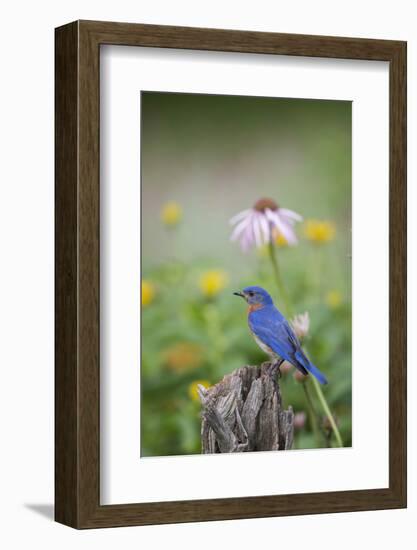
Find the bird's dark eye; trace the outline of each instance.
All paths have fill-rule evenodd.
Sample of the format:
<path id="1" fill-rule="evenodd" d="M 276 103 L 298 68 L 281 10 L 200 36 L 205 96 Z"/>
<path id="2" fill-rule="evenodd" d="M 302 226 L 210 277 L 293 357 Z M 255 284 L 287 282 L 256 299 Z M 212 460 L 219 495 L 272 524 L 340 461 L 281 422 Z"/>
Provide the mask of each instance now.
<path id="1" fill-rule="evenodd" d="M 249 296 L 253 297 L 254 296 L 254 292 L 253 291 L 249 291 L 248 295 L 249 293 Z"/>

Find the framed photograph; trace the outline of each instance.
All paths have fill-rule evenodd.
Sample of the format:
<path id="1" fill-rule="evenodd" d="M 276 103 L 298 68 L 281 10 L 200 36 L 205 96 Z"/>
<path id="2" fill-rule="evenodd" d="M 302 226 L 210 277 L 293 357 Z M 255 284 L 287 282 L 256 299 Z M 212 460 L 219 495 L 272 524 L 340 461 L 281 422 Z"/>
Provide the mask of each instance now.
<path id="1" fill-rule="evenodd" d="M 55 519 L 76 529 L 398 508 L 406 507 L 406 42 L 85 21 L 77 21 L 56 29 L 56 496 Z"/>

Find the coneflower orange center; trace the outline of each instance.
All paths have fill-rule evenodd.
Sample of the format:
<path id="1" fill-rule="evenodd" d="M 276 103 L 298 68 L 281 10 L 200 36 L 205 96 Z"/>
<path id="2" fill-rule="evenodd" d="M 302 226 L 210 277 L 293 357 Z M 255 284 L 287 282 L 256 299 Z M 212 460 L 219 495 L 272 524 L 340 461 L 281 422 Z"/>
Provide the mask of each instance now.
<path id="1" fill-rule="evenodd" d="M 267 209 L 274 211 L 278 210 L 278 204 L 273 200 L 269 198 L 260 198 L 254 205 L 254 209 L 260 212 L 264 212 Z"/>

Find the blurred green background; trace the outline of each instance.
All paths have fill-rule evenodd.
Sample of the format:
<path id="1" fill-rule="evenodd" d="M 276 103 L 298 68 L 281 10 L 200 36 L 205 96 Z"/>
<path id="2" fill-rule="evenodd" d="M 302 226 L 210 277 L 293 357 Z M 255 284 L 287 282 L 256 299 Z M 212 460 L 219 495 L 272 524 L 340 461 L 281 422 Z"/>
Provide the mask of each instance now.
<path id="1" fill-rule="evenodd" d="M 272 197 L 280 206 L 299 212 L 306 220 L 296 226 L 300 244 L 290 247 L 279 241 L 276 245 L 277 257 L 291 303 L 292 313 L 310 313 L 310 329 L 304 343 L 313 361 L 330 381 L 323 391 L 338 424 L 344 445 L 351 446 L 351 103 L 342 101 L 287 99 L 144 92 L 141 96 L 142 283 L 141 338 L 141 456 L 200 454 L 200 406 L 195 383 L 215 384 L 227 373 L 245 364 L 258 364 L 268 359 L 249 335 L 245 303 L 231 293 L 248 285 L 261 285 L 270 292 L 279 308 L 283 309 L 266 249 L 255 249 L 244 255 L 237 242 L 230 242 L 231 226 L 229 221 L 236 213 L 251 207 L 261 197 Z M 314 415 L 319 426 L 319 438 L 312 430 L 311 410 L 307 407 L 305 386 L 294 378 L 292 369 L 284 369 L 281 386 L 285 406 L 291 405 L 297 415 L 294 448 L 312 448 L 336 445 L 326 417 L 310 386 Z"/>

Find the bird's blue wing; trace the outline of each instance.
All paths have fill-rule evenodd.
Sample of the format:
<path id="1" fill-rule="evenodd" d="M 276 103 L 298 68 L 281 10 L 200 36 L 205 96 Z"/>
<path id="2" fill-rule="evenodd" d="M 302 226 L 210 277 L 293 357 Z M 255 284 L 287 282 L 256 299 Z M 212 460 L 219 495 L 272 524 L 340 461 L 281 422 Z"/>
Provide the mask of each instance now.
<path id="1" fill-rule="evenodd" d="M 249 324 L 251 329 L 257 337 L 274 351 L 279 356 L 296 366 L 300 366 L 302 371 L 306 371 L 305 367 L 299 364 L 296 355 L 297 351 L 301 351 L 301 347 L 297 338 L 287 321 L 276 309 L 265 308 L 252 312 L 249 316 Z"/>
<path id="2" fill-rule="evenodd" d="M 249 316 L 249 324 L 251 329 L 257 337 L 274 351 L 278 355 L 292 364 L 301 372 L 306 375 L 309 373 L 313 374 L 321 384 L 326 384 L 327 380 L 317 367 L 311 363 L 302 350 L 300 342 L 288 322 L 276 308 L 265 308 L 252 312 Z"/>

